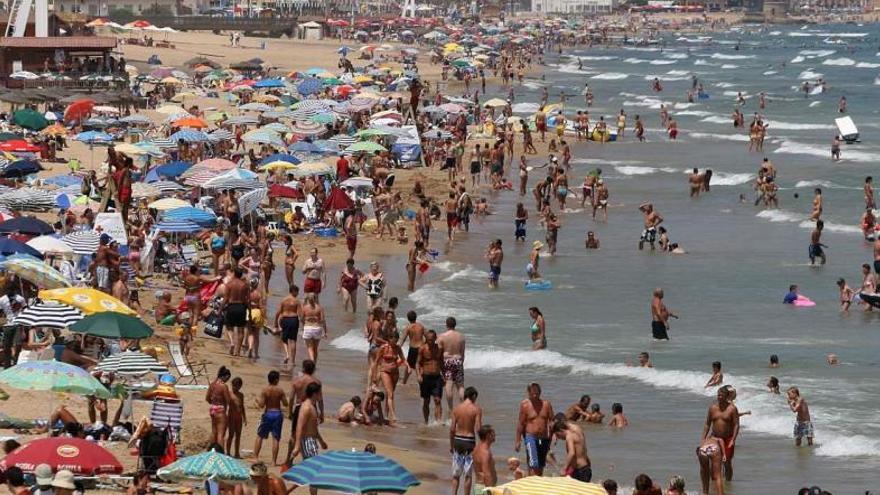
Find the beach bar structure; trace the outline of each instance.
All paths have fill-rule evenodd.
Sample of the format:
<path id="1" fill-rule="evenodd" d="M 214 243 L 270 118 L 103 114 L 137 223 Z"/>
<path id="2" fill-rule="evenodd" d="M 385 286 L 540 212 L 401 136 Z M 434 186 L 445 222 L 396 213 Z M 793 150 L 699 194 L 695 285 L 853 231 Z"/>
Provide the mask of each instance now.
<path id="1" fill-rule="evenodd" d="M 18 71 L 43 72 L 47 62 L 52 67 L 63 67 L 68 65 L 76 58 L 100 58 L 100 67 L 106 67 L 110 54 L 117 44 L 116 37 L 80 36 L 51 36 L 47 37 L 0 37 L 0 78 L 5 86 L 10 84 L 9 75 Z"/>

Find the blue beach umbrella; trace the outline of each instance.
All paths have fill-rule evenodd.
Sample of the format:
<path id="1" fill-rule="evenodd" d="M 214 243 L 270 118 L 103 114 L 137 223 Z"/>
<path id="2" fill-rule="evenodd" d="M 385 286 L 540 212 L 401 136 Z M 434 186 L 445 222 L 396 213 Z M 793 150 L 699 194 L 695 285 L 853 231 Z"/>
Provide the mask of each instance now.
<path id="1" fill-rule="evenodd" d="M 321 154 L 327 151 L 312 142 L 306 141 L 300 141 L 295 143 L 289 147 L 289 151 L 294 152 L 313 153 L 317 154 Z"/>
<path id="2" fill-rule="evenodd" d="M 9 164 L 2 169 L 2 173 L 0 173 L 3 177 L 21 177 L 35 173 L 43 170 L 42 166 L 37 162 L 33 160 L 19 160 Z"/>
<path id="3" fill-rule="evenodd" d="M 87 131 L 77 134 L 74 138 L 74 140 L 82 142 L 89 144 L 104 144 L 113 142 L 113 137 L 109 134 L 103 132 L 97 131 Z"/>
<path id="4" fill-rule="evenodd" d="M 197 480 L 210 480 L 229 483 L 250 481 L 250 469 L 241 460 L 212 451 L 186 457 L 159 469 L 156 474 L 162 479 L 168 481 Z"/>
<path id="5" fill-rule="evenodd" d="M 279 79 L 265 79 L 256 82 L 253 86 L 255 88 L 273 88 L 284 87 L 284 83 Z"/>
<path id="6" fill-rule="evenodd" d="M 187 221 L 202 225 L 212 225 L 216 224 L 217 218 L 213 213 L 205 210 L 193 207 L 181 207 L 165 211 L 162 215 L 162 220 L 175 221 Z"/>
<path id="7" fill-rule="evenodd" d="M 331 451 L 308 459 L 285 472 L 282 477 L 299 485 L 307 485 L 311 488 L 356 493 L 380 492 L 389 493 L 404 493 L 411 487 L 421 484 L 409 471 L 395 461 L 378 455 L 365 452 Z"/>
<path id="8" fill-rule="evenodd" d="M 38 251 L 32 247 L 20 242 L 7 237 L 0 238 L 0 253 L 4 256 L 10 256 L 14 254 L 27 254 L 41 260 L 43 259 L 43 255 Z"/>
<path id="9" fill-rule="evenodd" d="M 180 140 L 188 143 L 197 142 L 203 142 L 208 141 L 208 136 L 203 132 L 190 129 L 183 129 L 171 135 L 169 139 L 176 143 Z"/>
<path id="10" fill-rule="evenodd" d="M 319 79 L 315 78 L 310 78 L 304 80 L 297 85 L 297 91 L 302 95 L 308 95 L 319 92 L 323 86 L 323 81 Z"/>
<path id="11" fill-rule="evenodd" d="M 194 165 L 190 162 L 180 161 L 174 161 L 163 165 L 158 166 L 155 170 L 159 176 L 172 177 L 177 177 Z"/>
<path id="12" fill-rule="evenodd" d="M 54 228 L 44 221 L 31 217 L 16 217 L 0 223 L 0 234 L 8 234 L 17 233 L 36 236 L 42 235 L 46 235 L 54 233 Z"/>

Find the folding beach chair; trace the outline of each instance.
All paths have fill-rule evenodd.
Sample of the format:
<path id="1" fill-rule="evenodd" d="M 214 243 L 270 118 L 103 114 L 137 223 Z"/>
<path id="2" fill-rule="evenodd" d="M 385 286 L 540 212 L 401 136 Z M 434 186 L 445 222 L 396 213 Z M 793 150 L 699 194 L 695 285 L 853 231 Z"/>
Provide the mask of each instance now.
<path id="1" fill-rule="evenodd" d="M 172 432 L 176 443 L 179 443 L 183 412 L 183 404 L 180 402 L 168 402 L 161 400 L 154 400 L 151 407 L 150 417 L 150 421 L 154 426 L 162 428 L 169 428 Z"/>
<path id="2" fill-rule="evenodd" d="M 179 343 L 175 342 L 167 342 L 167 348 L 171 357 L 174 368 L 178 372 L 179 382 L 185 378 L 189 378 L 188 384 L 198 384 L 198 377 L 204 377 L 207 383 L 209 379 L 207 368 L 207 362 L 203 361 L 193 362 L 189 361 L 183 353 Z"/>

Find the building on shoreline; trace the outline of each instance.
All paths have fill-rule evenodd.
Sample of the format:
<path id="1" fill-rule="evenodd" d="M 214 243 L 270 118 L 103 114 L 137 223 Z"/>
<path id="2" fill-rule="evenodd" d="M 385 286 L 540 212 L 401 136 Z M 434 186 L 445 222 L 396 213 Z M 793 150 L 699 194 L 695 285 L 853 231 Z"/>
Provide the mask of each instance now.
<path id="1" fill-rule="evenodd" d="M 563 14 L 586 13 L 612 13 L 619 5 L 619 0 L 531 0 L 531 11 L 537 13 L 556 13 Z"/>

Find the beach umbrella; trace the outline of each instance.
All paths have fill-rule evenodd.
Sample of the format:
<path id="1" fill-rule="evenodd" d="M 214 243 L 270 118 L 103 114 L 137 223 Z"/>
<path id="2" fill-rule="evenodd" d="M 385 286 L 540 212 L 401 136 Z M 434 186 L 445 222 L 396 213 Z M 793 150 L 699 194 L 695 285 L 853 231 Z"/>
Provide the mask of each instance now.
<path id="1" fill-rule="evenodd" d="M 119 375 L 138 376 L 150 373 L 168 373 L 168 368 L 160 363 L 153 357 L 140 351 L 136 351 L 126 350 L 109 356 L 98 363 L 94 370 L 106 372 L 111 372 Z"/>
<path id="2" fill-rule="evenodd" d="M 17 467 L 26 472 L 33 473 L 35 468 L 41 464 L 48 464 L 53 471 L 67 470 L 78 476 L 89 476 L 115 474 L 121 474 L 123 470 L 121 463 L 115 456 L 97 443 L 83 439 L 63 437 L 53 437 L 35 439 L 17 449 L 0 462 L 0 470 L 6 470 L 12 467 Z"/>
<path id="3" fill-rule="evenodd" d="M 372 142 L 368 141 L 362 141 L 353 144 L 344 150 L 346 153 L 369 152 L 379 152 L 388 151 L 385 147 L 377 143 Z"/>
<path id="4" fill-rule="evenodd" d="M 258 170 L 263 171 L 273 171 L 281 169 L 281 170 L 294 169 L 298 165 L 285 161 L 280 160 L 272 162 L 259 166 Z"/>
<path id="5" fill-rule="evenodd" d="M 12 324 L 19 325 L 37 327 L 65 328 L 81 320 L 84 316 L 79 310 L 68 305 L 51 302 L 39 302 L 24 309 L 13 319 Z"/>
<path id="6" fill-rule="evenodd" d="M 255 211 L 259 205 L 268 195 L 268 189 L 261 187 L 241 195 L 238 199 L 240 215 L 243 217 Z"/>
<path id="7" fill-rule="evenodd" d="M 165 194 L 177 192 L 186 190 L 185 188 L 176 182 L 164 180 L 153 182 L 150 185 L 158 190 L 161 194 Z"/>
<path id="8" fill-rule="evenodd" d="M 158 150 L 165 149 L 170 149 L 177 148 L 177 144 L 176 142 L 166 138 L 155 138 L 150 140 L 141 142 L 136 144 L 136 146 L 143 147 L 146 149 L 154 148 Z M 162 156 L 161 152 L 159 156 Z"/>
<path id="9" fill-rule="evenodd" d="M 174 233 L 196 233 L 205 230 L 196 223 L 186 220 L 163 220 L 155 225 L 155 229 L 159 232 Z"/>
<path id="10" fill-rule="evenodd" d="M 388 493 L 404 493 L 411 487 L 421 484 L 410 472 L 394 460 L 375 454 L 363 452 L 331 451 L 308 459 L 292 467 L 281 476 L 301 486 L 307 485 L 313 489 L 323 489 L 351 493 L 383 492 Z"/>
<path id="11" fill-rule="evenodd" d="M 55 195 L 48 191 L 32 188 L 21 188 L 0 194 L 0 204 L 9 208 L 17 210 L 39 211 L 43 211 L 51 209 L 55 207 Z M 37 232 L 41 234 L 46 232 Z"/>
<path id="12" fill-rule="evenodd" d="M 61 240 L 69 246 L 70 246 L 75 254 L 86 255 L 91 255 L 97 252 L 100 244 L 100 234 L 94 231 L 81 231 L 79 232 L 75 232 L 65 235 Z"/>
<path id="13" fill-rule="evenodd" d="M 502 108 L 508 106 L 508 101 L 498 98 L 492 98 L 484 103 L 483 106 L 488 107 L 498 108 Z"/>
<path id="14" fill-rule="evenodd" d="M 251 115 L 240 115 L 238 116 L 234 116 L 227 119 L 224 124 L 235 125 L 256 125 L 260 122 L 259 118 Z"/>
<path id="15" fill-rule="evenodd" d="M 218 142 L 232 139 L 235 137 L 233 133 L 227 130 L 223 129 L 218 129 L 211 132 L 208 135 L 209 140 L 214 142 Z"/>
<path id="16" fill-rule="evenodd" d="M 31 217 L 19 217 L 0 223 L 0 233 L 17 233 L 35 236 L 54 233 L 54 228 L 44 221 Z"/>
<path id="17" fill-rule="evenodd" d="M 172 124 L 175 127 L 184 128 L 188 128 L 201 129 L 207 127 L 207 123 L 201 119 L 194 117 L 188 117 L 174 121 Z"/>
<path id="18" fill-rule="evenodd" d="M 68 105 L 64 112 L 64 122 L 80 121 L 90 114 L 95 105 L 95 101 L 91 99 L 86 98 L 80 99 L 74 101 Z"/>
<path id="19" fill-rule="evenodd" d="M 18 160 L 3 167 L 1 175 L 6 178 L 15 177 L 21 177 L 35 173 L 43 170 L 43 167 L 37 162 L 33 160 Z"/>
<path id="20" fill-rule="evenodd" d="M 486 489 L 486 494 L 493 495 L 607 495 L 602 485 L 582 482 L 569 477 L 550 477 L 530 476 L 498 486 Z"/>
<path id="21" fill-rule="evenodd" d="M 188 174 L 184 182 L 185 185 L 195 187 L 201 187 L 206 182 L 222 174 L 224 172 L 210 169 L 198 168 L 194 167 L 195 172 L 192 174 Z"/>
<path id="22" fill-rule="evenodd" d="M 12 140 L 19 140 L 24 139 L 22 138 L 24 137 L 19 134 L 11 132 L 0 132 L 0 142 L 4 142 Z"/>
<path id="23" fill-rule="evenodd" d="M 355 206 L 353 200 L 346 194 L 344 190 L 338 187 L 333 187 L 325 200 L 323 207 L 324 207 L 324 211 L 337 210 L 352 210 Z"/>
<path id="24" fill-rule="evenodd" d="M 15 140 L 11 140 L 0 143 L 0 151 L 9 152 L 39 152 L 40 148 L 37 146 L 22 139 L 17 139 Z"/>
<path id="25" fill-rule="evenodd" d="M 203 209 L 192 207 L 182 207 L 164 211 L 161 216 L 162 220 L 186 220 L 201 225 L 213 226 L 217 221 L 216 215 L 212 212 Z"/>
<path id="26" fill-rule="evenodd" d="M 25 108 L 14 112 L 12 122 L 17 125 L 24 128 L 37 131 L 42 130 L 48 126 L 48 122 L 43 113 L 29 108 Z"/>
<path id="27" fill-rule="evenodd" d="M 284 148 L 285 145 L 278 134 L 270 130 L 257 129 L 244 134 L 242 137 L 243 142 L 258 144 L 268 144 L 280 148 Z"/>
<path id="28" fill-rule="evenodd" d="M 258 81 L 254 84 L 253 88 L 277 88 L 285 86 L 283 81 L 279 79 L 265 79 Z"/>
<path id="29" fill-rule="evenodd" d="M 270 111 L 274 108 L 264 103 L 253 102 L 238 106 L 239 110 L 261 112 Z"/>
<path id="30" fill-rule="evenodd" d="M 173 161 L 156 167 L 156 172 L 159 176 L 172 177 L 178 177 L 193 166 L 192 162 L 178 161 Z"/>
<path id="31" fill-rule="evenodd" d="M 200 161 L 196 165 L 196 167 L 201 168 L 205 168 L 214 170 L 223 171 L 232 169 L 237 168 L 237 164 L 229 160 L 221 158 L 211 158 Z"/>
<path id="32" fill-rule="evenodd" d="M 98 144 L 109 143 L 113 141 L 113 137 L 109 134 L 103 132 L 97 131 L 87 131 L 77 134 L 74 138 L 74 140 L 86 143 L 91 145 Z"/>
<path id="33" fill-rule="evenodd" d="M 0 237 L 0 255 L 9 256 L 16 254 L 25 254 L 34 257 L 41 260 L 43 257 L 42 253 L 33 247 L 9 237 Z"/>
<path id="34" fill-rule="evenodd" d="M 48 301 L 54 301 L 70 305 L 78 309 L 87 315 L 90 315 L 103 312 L 113 312 L 125 315 L 136 315 L 136 312 L 117 299 L 100 291 L 91 288 L 81 287 L 74 288 L 63 288 L 51 290 L 43 290 L 39 291 L 38 296 L 41 300 Z M 145 325 L 140 320 L 136 320 L 142 325 Z"/>
<path id="35" fill-rule="evenodd" d="M 112 339 L 139 339 L 146 338 L 152 335 L 153 331 L 146 323 L 136 316 L 105 309 L 105 310 L 88 315 L 78 322 L 69 327 L 72 332 Z"/>
<path id="36" fill-rule="evenodd" d="M 344 149 L 353 144 L 357 142 L 357 138 L 346 134 L 337 134 L 329 139 L 330 142 L 336 143 L 337 149 Z"/>
<path id="37" fill-rule="evenodd" d="M 175 142 L 182 140 L 187 143 L 191 143 L 204 142 L 208 140 L 208 136 L 204 132 L 188 129 L 183 129 L 175 133 L 170 136 L 170 139 Z"/>
<path id="38" fill-rule="evenodd" d="M 93 395 L 102 398 L 109 398 L 110 394 L 107 388 L 87 371 L 82 368 L 58 361 L 28 361 L 0 371 L 0 384 L 13 388 L 25 390 L 48 391 L 59 393 L 69 393 L 87 396 Z"/>
<path id="39" fill-rule="evenodd" d="M 70 255 L 74 254 L 71 247 L 60 239 L 51 235 L 44 235 L 29 240 L 26 244 L 43 254 L 51 254 Z"/>
<path id="40" fill-rule="evenodd" d="M 148 204 L 148 208 L 160 210 L 168 210 L 181 207 L 190 206 L 190 203 L 177 198 L 165 198 L 153 202 Z"/>
<path id="41" fill-rule="evenodd" d="M 274 184 L 268 188 L 268 196 L 271 198 L 281 198 L 298 199 L 303 198 L 303 193 L 298 190 L 294 188 L 285 186 L 280 184 Z"/>
<path id="42" fill-rule="evenodd" d="M 0 264 L 6 271 L 15 275 L 24 280 L 26 280 L 41 289 L 56 289 L 65 288 L 70 286 L 70 281 L 57 270 L 40 260 L 29 257 L 14 257 L 7 259 Z"/>
<path id="43" fill-rule="evenodd" d="M 295 177 L 306 177 L 312 175 L 335 175 L 335 165 L 323 162 L 312 162 L 308 163 L 301 163 L 296 169 L 290 170 L 286 173 L 291 174 Z"/>
<path id="44" fill-rule="evenodd" d="M 120 122 L 124 123 L 133 124 L 151 124 L 152 122 L 148 116 L 140 114 L 136 114 L 121 118 Z"/>
<path id="45" fill-rule="evenodd" d="M 203 183 L 201 187 L 208 189 L 253 189 L 260 186 L 259 178 L 256 174 L 245 169 L 236 168 L 215 177 Z"/>
<path id="46" fill-rule="evenodd" d="M 300 141 L 295 143 L 289 147 L 289 151 L 294 152 L 308 153 L 321 154 L 325 152 L 321 147 L 314 143 L 309 141 Z"/>
<path id="47" fill-rule="evenodd" d="M 250 481 L 250 469 L 241 461 L 232 457 L 213 451 L 188 456 L 162 468 L 157 471 L 158 477 L 164 480 L 177 482 L 185 480 L 196 480 L 200 481 L 211 480 L 226 483 L 238 483 Z"/>
<path id="48" fill-rule="evenodd" d="M 355 113 L 369 110 L 376 104 L 376 100 L 370 97 L 366 96 L 358 96 L 349 100 L 349 107 L 351 113 Z"/>
<path id="49" fill-rule="evenodd" d="M 300 160 L 294 156 L 286 153 L 274 153 L 260 160 L 259 165 L 264 166 L 272 163 L 279 162 L 286 162 L 292 164 L 299 164 Z"/>
<path id="50" fill-rule="evenodd" d="M 296 88 L 298 93 L 301 95 L 310 95 L 319 92 L 323 87 L 323 81 L 315 77 L 310 78 L 306 79 L 299 83 Z"/>
<path id="51" fill-rule="evenodd" d="M 162 193 L 159 189 L 152 185 L 142 182 L 136 182 L 132 184 L 132 190 L 131 195 L 133 199 L 140 199 L 156 197 L 161 195 Z"/>
<path id="52" fill-rule="evenodd" d="M 166 115 L 172 115 L 189 114 L 182 106 L 170 104 L 166 104 L 156 109 L 156 112 Z"/>
<path id="53" fill-rule="evenodd" d="M 327 128 L 322 124 L 317 122 L 305 120 L 299 120 L 292 127 L 292 132 L 299 135 L 310 136 L 315 136 L 327 132 Z"/>

